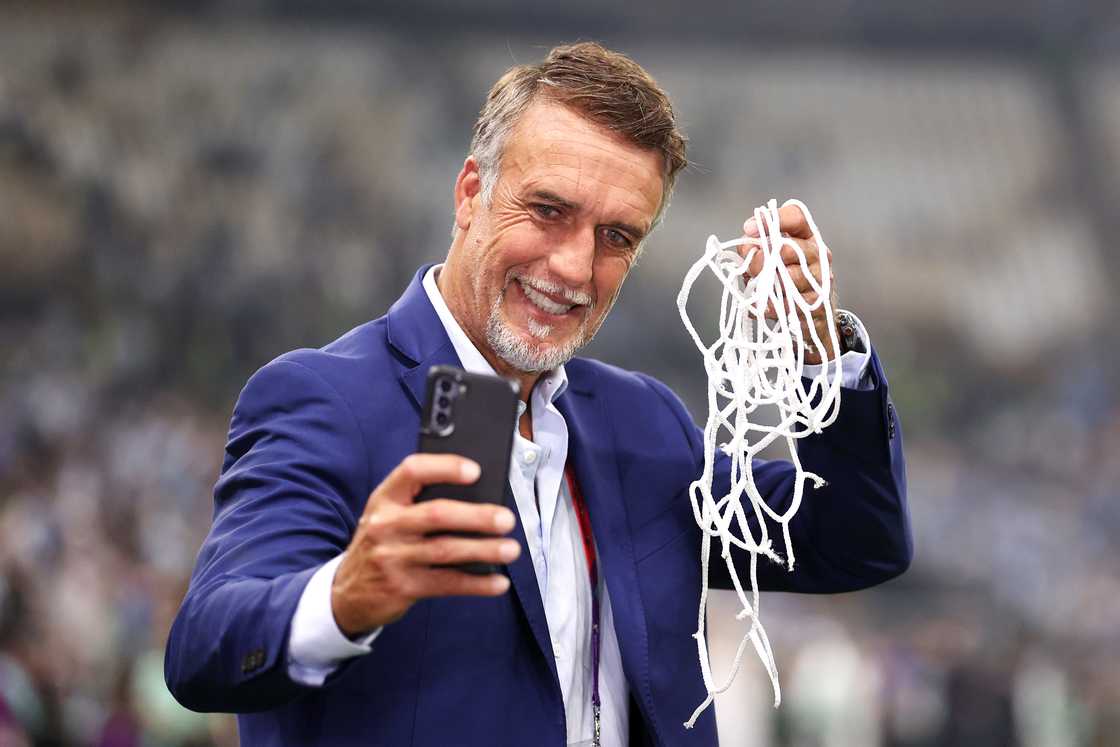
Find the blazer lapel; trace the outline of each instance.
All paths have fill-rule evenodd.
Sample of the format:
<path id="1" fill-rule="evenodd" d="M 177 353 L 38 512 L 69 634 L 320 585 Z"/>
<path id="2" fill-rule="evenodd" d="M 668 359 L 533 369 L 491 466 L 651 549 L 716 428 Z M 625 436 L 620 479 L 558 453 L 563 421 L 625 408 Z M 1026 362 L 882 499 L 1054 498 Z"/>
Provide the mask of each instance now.
<path id="1" fill-rule="evenodd" d="M 408 360 L 402 363 L 400 378 L 402 385 L 411 396 L 416 410 L 420 411 L 424 397 L 428 370 L 435 365 L 462 366 L 444 327 L 421 283 L 431 264 L 420 269 L 401 298 L 391 307 L 387 315 L 387 331 L 389 343 Z M 537 581 L 530 554 L 526 549 L 514 562 L 506 566 L 516 598 L 520 604 L 537 644 L 553 675 L 553 679 L 558 683 L 558 676 L 541 593 Z M 520 541 L 522 548 L 529 547 L 523 528 L 519 520 L 510 536 Z M 507 478 L 505 504 L 517 513 L 516 506 Z"/>
<path id="2" fill-rule="evenodd" d="M 402 296 L 391 306 L 387 314 L 387 336 L 389 344 L 403 357 L 400 379 L 406 390 L 411 396 L 414 405 L 419 411 L 423 401 L 428 370 L 435 365 L 449 365 L 461 367 L 461 363 L 442 323 L 423 287 L 423 279 L 432 264 L 421 267 Z"/>
<path id="3" fill-rule="evenodd" d="M 648 641 L 644 610 L 640 597 L 633 544 L 614 455 L 613 428 L 607 421 L 590 382 L 579 380 L 573 366 L 569 366 L 570 387 L 568 392 L 556 402 L 567 423 L 569 432 L 569 459 L 586 501 L 611 604 L 614 624 L 628 681 L 648 724 L 654 729 L 652 692 L 650 687 Z"/>

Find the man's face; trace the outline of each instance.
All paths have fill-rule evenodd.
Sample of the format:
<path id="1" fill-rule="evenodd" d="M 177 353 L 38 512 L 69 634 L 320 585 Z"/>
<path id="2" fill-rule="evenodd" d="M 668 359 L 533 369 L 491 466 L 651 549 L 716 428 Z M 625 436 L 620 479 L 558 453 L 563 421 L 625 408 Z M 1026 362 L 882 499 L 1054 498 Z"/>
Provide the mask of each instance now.
<path id="1" fill-rule="evenodd" d="M 568 359 L 598 331 L 637 255 L 640 242 L 649 232 L 662 198 L 662 159 L 660 154 L 636 148 L 564 106 L 539 101 L 527 110 L 508 139 L 499 176 L 488 206 L 473 185 L 469 159 L 457 186 L 457 222 L 462 232 L 445 269 L 455 274 L 447 286 L 465 332 L 482 352 L 490 352 L 516 372 L 547 371 Z"/>

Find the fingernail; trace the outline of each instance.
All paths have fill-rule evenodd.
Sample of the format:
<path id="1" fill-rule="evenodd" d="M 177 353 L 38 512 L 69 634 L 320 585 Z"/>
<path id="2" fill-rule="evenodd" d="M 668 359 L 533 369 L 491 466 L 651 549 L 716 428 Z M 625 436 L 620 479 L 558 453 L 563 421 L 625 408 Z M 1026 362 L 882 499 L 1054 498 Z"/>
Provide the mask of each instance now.
<path id="1" fill-rule="evenodd" d="M 481 476 L 481 468 L 477 463 L 466 459 L 461 466 L 461 473 L 462 479 L 468 482 L 474 482 Z"/>
<path id="2" fill-rule="evenodd" d="M 510 583 L 509 579 L 504 576 L 497 576 L 492 582 L 492 588 L 497 593 L 503 593 L 508 590 Z"/>
<path id="3" fill-rule="evenodd" d="M 518 557 L 520 553 L 520 546 L 518 542 L 514 541 L 508 541 L 501 544 L 499 553 L 502 560 L 506 562 L 512 561 Z"/>
<path id="4" fill-rule="evenodd" d="M 494 522 L 496 527 L 499 531 L 506 532 L 510 530 L 514 527 L 515 519 L 513 514 L 509 509 L 501 508 L 495 515 Z"/>
<path id="5" fill-rule="evenodd" d="M 755 218 L 751 217 L 744 223 L 743 228 L 744 234 L 751 237 L 758 237 L 759 234 L 757 222 Z"/>

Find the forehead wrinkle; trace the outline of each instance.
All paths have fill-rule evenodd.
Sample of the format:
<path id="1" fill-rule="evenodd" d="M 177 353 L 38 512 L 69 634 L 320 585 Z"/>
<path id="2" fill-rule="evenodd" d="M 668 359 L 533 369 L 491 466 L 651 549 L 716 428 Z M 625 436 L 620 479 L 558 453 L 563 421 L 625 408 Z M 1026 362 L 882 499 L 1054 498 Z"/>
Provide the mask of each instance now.
<path id="1" fill-rule="evenodd" d="M 585 172 L 593 179 L 596 179 L 608 187 L 613 187 L 623 191 L 627 194 L 642 193 L 644 187 L 648 182 L 644 174 L 631 164 L 627 164 L 628 168 L 619 168 L 617 164 L 613 164 L 595 159 L 589 159 L 582 155 L 573 153 L 549 153 L 544 165 L 550 167 L 559 167 L 560 170 L 550 172 L 559 178 L 574 181 L 577 188 L 582 184 L 582 178 Z M 572 169 L 577 172 L 574 179 L 564 174 L 562 169 Z M 589 168 L 588 160 L 594 161 L 595 165 Z M 652 195 L 656 190 L 650 190 Z"/>
<path id="2" fill-rule="evenodd" d="M 545 180 L 553 180 L 567 183 L 578 188 L 579 183 L 578 178 L 558 172 L 550 172 L 528 180 L 523 187 L 523 193 L 529 194 L 537 192 L 552 192 L 565 201 L 578 207 L 583 201 L 575 197 L 562 194 Z"/>
<path id="3" fill-rule="evenodd" d="M 628 144 L 622 142 L 614 143 L 608 145 L 577 139 L 554 136 L 544 151 L 550 157 L 559 157 L 566 156 L 578 159 L 587 158 L 577 152 L 565 152 L 565 146 L 574 146 L 573 150 L 577 151 L 589 148 L 602 153 L 607 158 L 602 161 L 603 166 L 615 171 L 624 170 L 644 181 L 645 170 L 640 157 L 628 151 Z M 607 161 L 620 161 L 624 168 L 619 168 L 619 164 L 608 164 Z"/>
<path id="4" fill-rule="evenodd" d="M 531 142 L 549 141 L 542 149 L 550 149 L 562 144 L 574 144 L 578 147 L 586 147 L 602 151 L 611 156 L 623 160 L 631 170 L 641 173 L 643 169 L 640 160 L 632 151 L 642 150 L 622 136 L 606 128 L 594 123 L 562 103 L 541 100 L 534 103 L 519 119 L 510 142 L 519 141 L 527 151 L 532 151 Z M 663 164 L 659 163 L 655 170 L 659 178 L 662 178 Z M 661 161 L 661 156 L 651 149 L 648 153 Z"/>

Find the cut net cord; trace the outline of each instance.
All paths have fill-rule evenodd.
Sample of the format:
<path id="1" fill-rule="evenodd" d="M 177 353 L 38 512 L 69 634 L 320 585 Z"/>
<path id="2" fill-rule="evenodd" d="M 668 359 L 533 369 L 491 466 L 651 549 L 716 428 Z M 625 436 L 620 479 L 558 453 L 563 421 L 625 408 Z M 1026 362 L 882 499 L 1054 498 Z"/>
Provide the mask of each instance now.
<path id="1" fill-rule="evenodd" d="M 839 350 L 839 346 L 830 298 L 831 286 L 828 251 L 807 207 L 797 199 L 785 202 L 801 209 L 818 246 L 821 280 L 817 282 L 799 245 L 781 233 L 776 200 L 753 211 L 761 236 L 722 242 L 714 235 L 708 238 L 705 252 L 686 273 L 677 301 L 682 322 L 702 355 L 708 382 L 708 415 L 704 431 L 704 466 L 701 476 L 690 485 L 689 494 L 695 520 L 702 531 L 701 559 L 702 585 L 695 638 L 707 696 L 684 725 L 690 728 L 718 694 L 728 689 L 738 671 L 748 642 L 752 645 L 771 679 L 776 707 L 782 700 L 776 665 L 768 637 L 759 620 L 758 559 L 762 555 L 792 571 L 795 559 L 788 525 L 802 501 L 806 481 L 818 488 L 825 483 L 819 475 L 803 470 L 794 441 L 822 430 L 835 420 L 839 409 L 841 366 L 837 356 L 828 359 L 805 386 L 806 350 Z M 750 625 L 739 642 L 729 676 L 718 686 L 713 679 L 705 633 L 712 538 L 720 538 L 720 554 L 742 607 L 735 619 L 751 618 Z M 753 475 L 753 460 L 763 449 L 780 440 L 784 442 L 795 472 L 789 508 L 780 513 L 764 501 Z M 722 284 L 717 340 L 705 344 L 685 310 L 694 283 L 707 270 Z M 718 498 L 711 495 L 717 447 L 731 458 L 729 493 Z M 816 299 L 809 303 L 799 291 L 781 254 L 784 247 L 792 249 Z M 750 553 L 749 599 L 733 562 L 732 547 Z M 824 304 L 829 339 L 821 341 L 811 315 Z M 775 551 L 766 519 L 781 525 L 785 559 Z M 754 414 L 766 404 L 777 409 L 777 424 L 766 425 Z M 761 255 L 762 268 L 753 278 L 745 279 L 752 258 Z M 777 319 L 766 319 L 767 308 L 778 309 Z M 750 245 L 745 259 L 735 248 Z M 750 526 L 752 519 L 758 527 L 757 538 Z"/>

